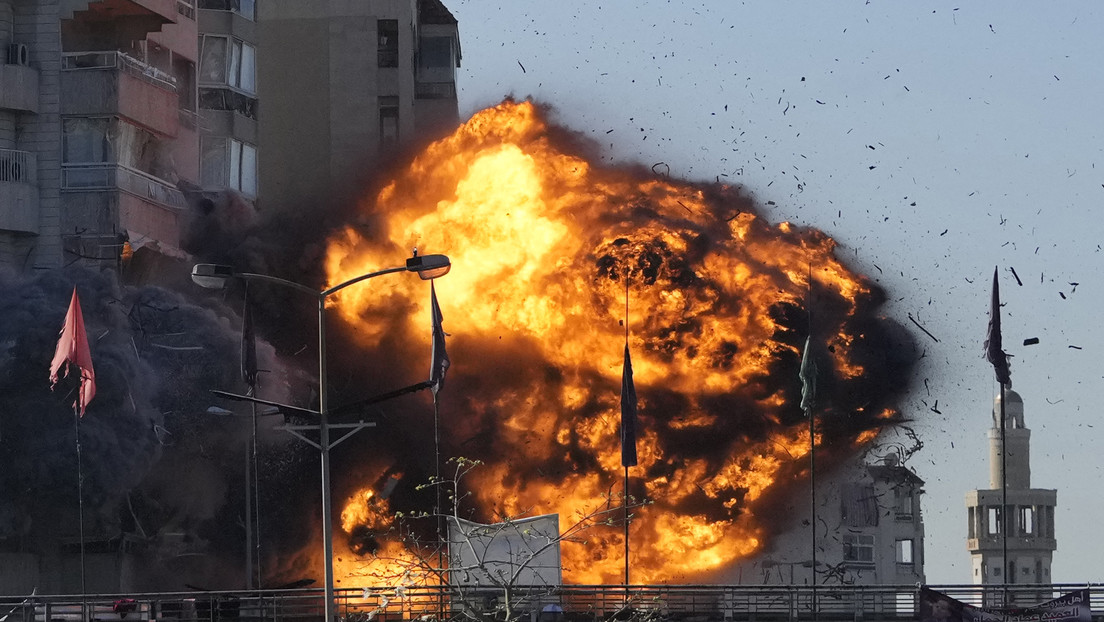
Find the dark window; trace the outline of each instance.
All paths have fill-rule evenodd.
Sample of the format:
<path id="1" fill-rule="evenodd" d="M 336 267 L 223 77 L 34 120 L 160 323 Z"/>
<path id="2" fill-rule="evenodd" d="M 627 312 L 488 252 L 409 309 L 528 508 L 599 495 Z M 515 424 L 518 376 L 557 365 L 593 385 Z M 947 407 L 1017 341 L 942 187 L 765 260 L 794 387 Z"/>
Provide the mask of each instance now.
<path id="1" fill-rule="evenodd" d="M 453 66 L 452 53 L 452 39 L 449 37 L 422 37 L 421 41 L 419 59 L 419 66 L 422 68 L 449 68 Z"/>
<path id="2" fill-rule="evenodd" d="M 398 97 L 392 96 L 381 96 L 379 99 L 379 121 L 380 143 L 381 147 L 392 147 L 398 142 L 399 136 L 399 114 Z"/>
<path id="3" fill-rule="evenodd" d="M 398 43 L 398 20 L 390 19 L 382 19 L 377 21 L 378 41 L 378 67 L 398 67 L 399 50 Z"/>
<path id="4" fill-rule="evenodd" d="M 864 564 L 870 564 L 874 562 L 874 536 L 862 534 L 844 534 L 843 539 L 843 557 L 845 562 L 859 563 Z"/>

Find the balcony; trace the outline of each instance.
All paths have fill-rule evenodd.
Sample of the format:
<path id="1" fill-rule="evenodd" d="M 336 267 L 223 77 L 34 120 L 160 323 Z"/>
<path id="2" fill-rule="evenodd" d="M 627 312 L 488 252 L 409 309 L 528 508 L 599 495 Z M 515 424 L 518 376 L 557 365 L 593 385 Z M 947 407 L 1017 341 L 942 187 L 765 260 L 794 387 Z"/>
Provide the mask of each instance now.
<path id="1" fill-rule="evenodd" d="M 178 18 L 177 0 L 62 0 L 61 5 L 63 19 L 76 19 L 88 22 L 106 21 L 121 22 L 142 22 L 148 31 L 157 31 L 164 23 L 175 23 Z"/>
<path id="2" fill-rule="evenodd" d="M 38 198 L 36 157 L 34 153 L 0 148 L 0 230 L 34 234 L 38 234 Z"/>
<path id="3" fill-rule="evenodd" d="M 183 194 L 175 187 L 156 177 L 126 166 L 114 163 L 92 163 L 90 164 L 64 164 L 62 171 L 62 189 L 69 191 L 107 191 L 120 190 L 167 209 L 184 209 L 186 204 Z"/>
<path id="4" fill-rule="evenodd" d="M 9 64 L 0 64 L 0 109 L 37 113 L 39 96 L 39 75 L 38 70 L 25 65 Z"/>
<path id="5" fill-rule="evenodd" d="M 455 82 L 451 81 L 435 82 L 429 82 L 417 81 L 415 84 L 415 97 L 419 99 L 456 99 L 456 93 Z"/>
<path id="6" fill-rule="evenodd" d="M 124 53 L 115 51 L 63 53 L 61 91 L 64 95 L 61 104 L 61 114 L 66 115 L 93 116 L 122 116 L 161 135 L 175 137 L 179 129 L 179 104 L 174 77 Z"/>
<path id="7" fill-rule="evenodd" d="M 63 164 L 61 185 L 63 192 L 118 192 L 119 226 L 138 236 L 156 240 L 167 250 L 178 248 L 182 216 L 185 212 L 186 204 L 184 196 L 177 188 L 156 177 L 117 163 L 91 163 L 87 164 Z"/>

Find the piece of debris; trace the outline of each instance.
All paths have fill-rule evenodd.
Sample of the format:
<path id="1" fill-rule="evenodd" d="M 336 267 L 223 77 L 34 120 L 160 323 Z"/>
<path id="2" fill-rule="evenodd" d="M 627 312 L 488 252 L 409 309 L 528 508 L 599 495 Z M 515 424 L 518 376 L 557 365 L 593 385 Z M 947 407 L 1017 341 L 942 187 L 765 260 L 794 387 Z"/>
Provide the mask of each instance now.
<path id="1" fill-rule="evenodd" d="M 1025 346 L 1038 344 L 1040 342 L 1039 338 L 1035 337 L 1031 337 L 1033 338 L 1028 338 L 1023 341 L 1023 345 Z"/>
<path id="2" fill-rule="evenodd" d="M 916 321 L 910 313 L 908 316 L 909 320 L 927 335 L 931 338 L 937 343 L 940 341 L 931 333 L 925 328 Z"/>
<path id="3" fill-rule="evenodd" d="M 517 61 L 520 68 L 522 69 L 523 73 L 526 73 L 526 69 L 525 68 L 520 61 L 519 59 L 518 61 Z"/>
<path id="4" fill-rule="evenodd" d="M 1073 345 L 1068 345 L 1068 348 L 1073 349 L 1082 350 L 1083 348 L 1079 346 Z"/>
<path id="5" fill-rule="evenodd" d="M 1023 286 L 1023 284 L 1020 278 L 1013 267 L 1010 266 L 1009 269 L 1017 282 L 1018 286 Z"/>

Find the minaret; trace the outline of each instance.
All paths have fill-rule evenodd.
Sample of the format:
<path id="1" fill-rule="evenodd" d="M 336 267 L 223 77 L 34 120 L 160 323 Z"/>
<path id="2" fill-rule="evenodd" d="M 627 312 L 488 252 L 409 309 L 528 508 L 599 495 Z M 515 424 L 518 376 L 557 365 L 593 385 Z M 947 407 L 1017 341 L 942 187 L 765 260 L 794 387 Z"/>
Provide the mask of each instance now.
<path id="1" fill-rule="evenodd" d="M 1056 548 L 1054 528 L 1054 512 L 1056 504 L 1056 490 L 1031 488 L 1029 453 L 1030 430 L 1025 427 L 1023 400 L 1015 391 L 1005 389 L 1005 418 L 1003 446 L 1000 421 L 1001 397 L 994 399 L 993 424 L 988 433 L 990 442 L 990 489 L 969 491 L 966 496 L 968 512 L 968 535 L 967 546 L 971 554 L 974 584 L 1050 584 L 1052 556 Z M 1008 517 L 1007 560 L 1003 558 L 1005 542 L 1001 529 L 1002 498 L 1006 496 Z M 1032 600 L 1032 595 L 1018 594 L 1018 598 Z M 1001 451 L 1006 448 L 1007 454 L 1002 461 Z M 1002 479 L 1002 468 L 1006 470 Z"/>

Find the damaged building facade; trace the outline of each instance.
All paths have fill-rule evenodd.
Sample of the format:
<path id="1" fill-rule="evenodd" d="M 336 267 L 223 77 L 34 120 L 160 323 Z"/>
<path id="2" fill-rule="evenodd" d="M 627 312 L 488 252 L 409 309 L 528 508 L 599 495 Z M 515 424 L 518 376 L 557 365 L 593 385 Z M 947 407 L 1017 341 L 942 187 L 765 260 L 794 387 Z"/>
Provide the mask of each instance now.
<path id="1" fill-rule="evenodd" d="M 197 192 L 231 192 L 260 209 L 268 209 L 263 194 L 271 190 L 272 203 L 317 206 L 319 193 L 338 186 L 351 190 L 340 198 L 350 200 L 372 166 L 427 132 L 452 128 L 459 119 L 454 75 L 460 59 L 457 22 L 439 0 L 374 0 L 357 3 L 357 16 L 309 12 L 318 3 L 244 0 L 0 0 L 0 264 L 20 270 L 48 269 L 77 262 L 120 268 L 137 257 L 132 280 L 149 282 L 165 260 L 188 263 L 181 239 Z M 282 179 L 318 179 L 318 185 L 288 186 Z M 338 127 L 350 119 L 361 119 L 362 125 Z"/>
<path id="2" fill-rule="evenodd" d="M 279 27 L 267 33 L 274 38 L 265 43 L 261 3 L 254 0 L 0 0 L 0 269 L 29 273 L 78 264 L 118 271 L 125 283 L 154 284 L 184 280 L 194 262 L 183 239 L 191 221 L 212 205 L 209 197 L 228 197 L 257 211 L 267 210 L 261 178 L 262 153 L 279 163 L 299 157 L 298 145 L 281 140 L 278 125 L 262 132 L 263 102 L 269 102 L 276 116 L 319 85 L 274 77 L 265 86 L 261 69 L 267 49 L 277 62 L 286 57 Z M 351 92 L 336 84 L 334 99 L 356 98 L 334 114 L 368 109 L 370 131 L 353 136 L 367 156 L 357 164 L 387 157 L 424 127 L 452 127 L 458 118 L 455 77 L 460 52 L 456 21 L 438 0 L 364 0 L 364 18 L 340 34 L 315 29 L 321 47 L 356 38 L 369 42 L 359 63 L 378 67 L 378 80 Z M 0 538 L 0 594 L 73 593 L 81 590 L 79 552 L 85 548 L 89 592 L 122 592 L 144 587 L 141 563 L 148 539 L 143 533 L 78 533 L 77 521 L 64 519 L 53 542 Z M 328 81 L 346 81 L 334 62 L 306 54 L 292 67 Z M 340 163 L 349 158 L 348 145 L 331 144 L 319 161 Z M 349 172 L 342 163 L 333 175 Z"/>

